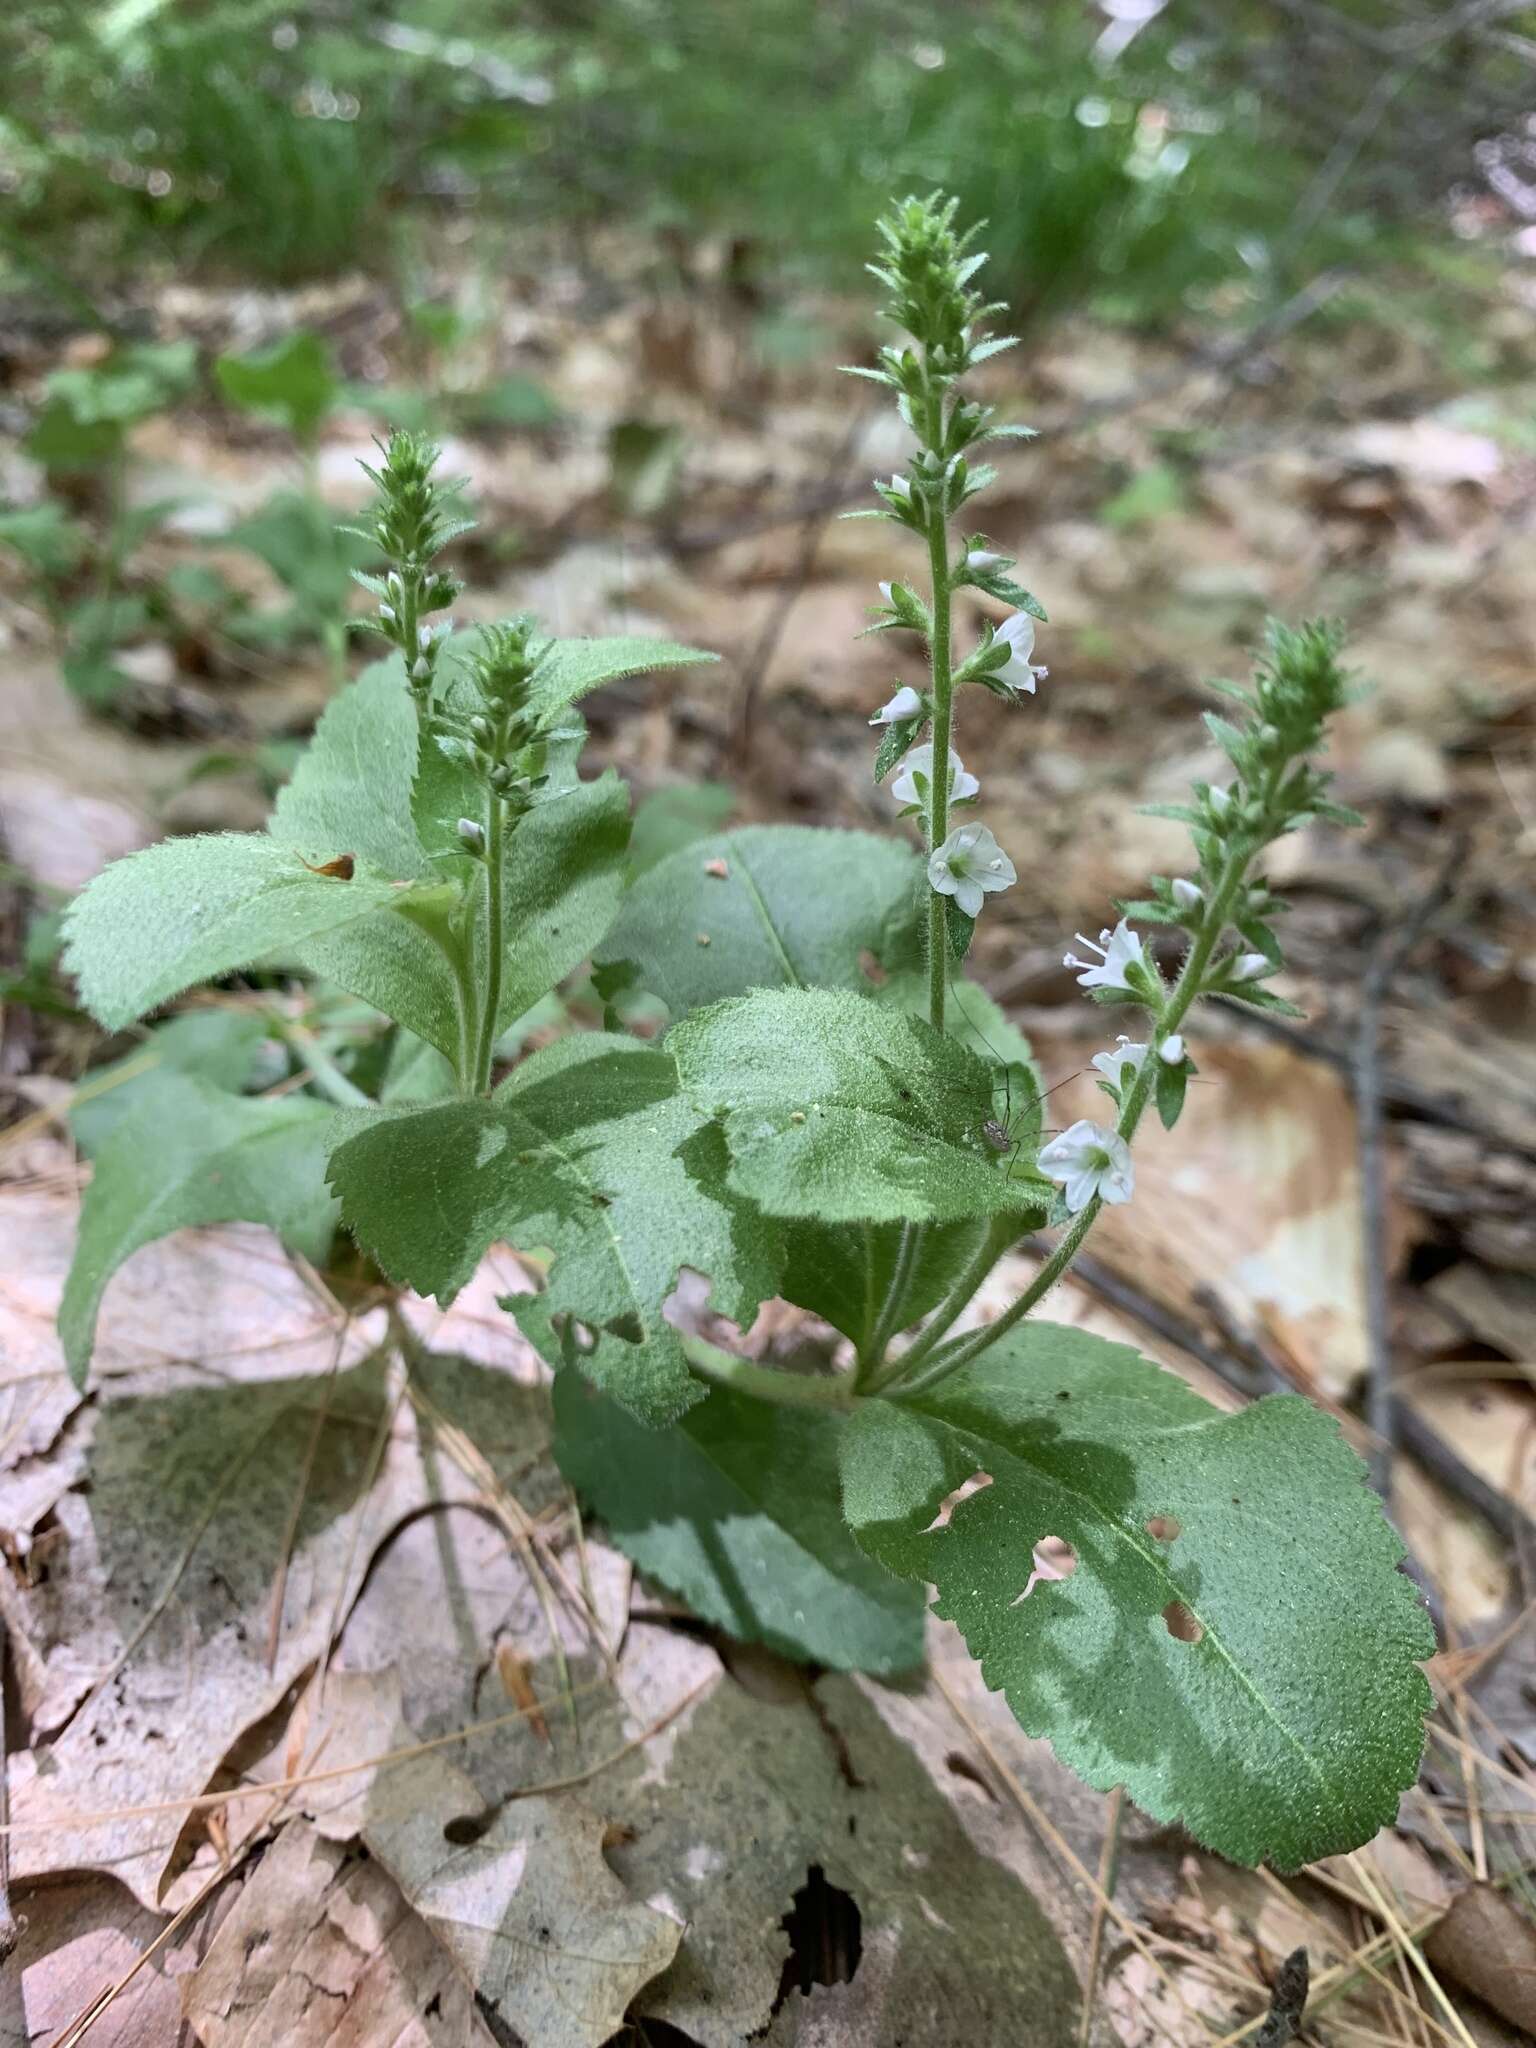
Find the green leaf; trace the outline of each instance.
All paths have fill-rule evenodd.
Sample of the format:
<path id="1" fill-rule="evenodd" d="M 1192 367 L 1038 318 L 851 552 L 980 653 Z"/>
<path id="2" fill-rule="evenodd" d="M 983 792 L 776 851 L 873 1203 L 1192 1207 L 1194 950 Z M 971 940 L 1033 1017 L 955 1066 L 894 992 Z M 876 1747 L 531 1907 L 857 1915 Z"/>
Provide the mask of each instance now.
<path id="1" fill-rule="evenodd" d="M 629 851 L 629 870 L 632 880 L 651 869 L 672 854 L 718 831 L 735 807 L 735 793 L 724 783 L 678 783 L 656 790 L 638 805 L 634 818 Z"/>
<path id="2" fill-rule="evenodd" d="M 666 1423 L 703 1396 L 686 1365 L 677 1332 L 661 1313 L 684 1264 L 711 1277 L 716 1308 L 744 1324 L 777 1288 L 781 1251 L 777 1231 L 724 1187 L 724 1147 L 679 1093 L 671 1058 L 634 1040 L 595 1034 L 561 1039 L 524 1062 L 490 1100 L 455 1101 L 401 1114 L 359 1113 L 340 1122 L 350 1133 L 334 1152 L 329 1173 L 347 1223 L 392 1279 L 447 1302 L 463 1286 L 490 1245 L 504 1239 L 526 1250 L 549 1247 L 555 1255 L 543 1295 L 509 1297 L 506 1306 L 541 1349 L 562 1355 L 555 1318 L 574 1318 L 589 1334 L 591 1349 L 576 1349 L 581 1369 L 648 1423 Z"/>
<path id="3" fill-rule="evenodd" d="M 300 441 L 309 441 L 336 402 L 340 389 L 329 348 L 319 336 L 298 330 L 266 348 L 241 355 L 226 354 L 215 360 L 215 377 L 226 399 L 239 407 L 277 418 Z"/>
<path id="4" fill-rule="evenodd" d="M 511 834 L 504 872 L 506 955 L 496 1029 L 499 1035 L 595 950 L 614 922 L 624 892 L 629 834 L 629 789 L 611 769 L 594 782 L 584 782 L 535 806 Z"/>
<path id="5" fill-rule="evenodd" d="M 1160 1060 L 1154 1086 L 1156 1107 L 1161 1121 L 1166 1129 L 1173 1130 L 1182 1111 L 1191 1067 L 1186 1059 L 1172 1066 Z"/>
<path id="6" fill-rule="evenodd" d="M 988 1064 L 992 1071 L 992 1116 L 1006 1131 L 1027 1171 L 1032 1168 L 1039 1144 L 1042 1116 L 1042 1082 L 1028 1038 L 1006 1016 L 990 995 L 974 982 L 950 978 L 946 1006 L 946 1032 Z M 893 977 L 878 991 L 878 999 L 919 1016 L 927 1015 L 930 997 L 926 972 L 913 970 Z"/>
<path id="7" fill-rule="evenodd" d="M 245 1009 L 196 1009 L 159 1025 L 125 1058 L 92 1070 L 79 1085 L 67 1111 L 71 1131 L 81 1152 L 94 1159 L 114 1132 L 167 1072 L 194 1076 L 225 1093 L 239 1094 L 250 1080 L 267 1028 L 260 1015 Z"/>
<path id="8" fill-rule="evenodd" d="M 399 909 L 405 895 L 389 878 L 358 870 L 350 881 L 312 873 L 296 853 L 264 834 L 216 834 L 169 840 L 114 863 L 97 876 L 74 902 L 66 918 L 66 966 L 77 978 L 83 1003 L 104 1027 L 121 1028 L 188 987 L 301 946 L 304 941 L 385 907 Z"/>
<path id="9" fill-rule="evenodd" d="M 716 1389 L 664 1432 L 649 1431 L 568 1369 L 555 1379 L 555 1455 L 569 1482 L 594 1508 L 610 1537 L 650 1578 L 685 1600 L 697 1615 L 741 1638 L 765 1642 L 782 1653 L 833 1667 L 885 1674 L 911 1668 L 923 1657 L 922 1595 L 871 1560 L 853 1540 L 842 1517 L 837 1474 L 838 1416 L 809 1414 Z"/>
<path id="10" fill-rule="evenodd" d="M 629 979 L 665 1001 L 676 1020 L 698 1007 L 753 988 L 820 986 L 868 989 L 867 959 L 893 973 L 921 958 L 920 860 L 897 840 L 841 830 L 772 826 L 745 828 L 703 839 L 662 861 L 631 888 L 614 928 L 594 958 L 612 977 L 622 962 Z"/>
<path id="11" fill-rule="evenodd" d="M 1274 1397 L 1226 1415 L 1131 1350 L 1080 1331 L 1040 1324 L 1024 1327 L 965 1370 L 909 1403 L 863 1403 L 843 1434 L 844 1507 L 859 1541 L 894 1572 L 938 1587 L 937 1612 L 958 1623 L 989 1687 L 1003 1690 L 1019 1723 L 1099 1789 L 1122 1785 L 1139 1806 L 1244 1865 L 1268 1858 L 1283 1870 L 1358 1845 L 1395 1817 L 1399 1794 L 1415 1781 L 1431 1694 L 1416 1662 L 1434 1654 L 1435 1637 L 1412 1584 L 1396 1569 L 1404 1553 L 1334 1422 L 1299 1396 Z M 1030 1584 L 1035 1546 L 1051 1536 L 1071 1545 L 1077 1563 L 1067 1578 Z M 991 1478 L 936 1525 L 941 1503 L 981 1472 Z"/>
<path id="12" fill-rule="evenodd" d="M 338 1212 L 323 1183 L 330 1111 L 308 1098 L 257 1100 L 232 1096 L 198 1074 L 163 1071 L 146 1081 L 134 1106 L 102 1144 L 82 1205 L 78 1241 L 59 1312 L 58 1327 L 72 1378 L 80 1385 L 89 1366 L 100 1302 L 109 1279 L 133 1252 L 179 1228 L 238 1220 L 265 1224 L 311 1262 L 324 1264 Z"/>
<path id="13" fill-rule="evenodd" d="M 779 1290 L 783 1297 L 823 1318 L 861 1350 L 870 1340 L 895 1277 L 902 1232 L 900 1224 L 829 1224 L 800 1219 L 786 1227 L 786 1266 Z M 960 1269 L 978 1248 L 987 1228 L 984 1220 L 968 1218 L 931 1226 L 924 1232 L 916 1263 L 908 1284 L 902 1328 L 915 1323 L 943 1300 Z"/>
<path id="14" fill-rule="evenodd" d="M 14 550 L 23 560 L 48 578 L 64 579 L 81 564 L 90 549 L 90 536 L 85 526 L 70 518 L 55 500 L 49 499 L 34 507 L 0 514 L 0 545 Z"/>
<path id="15" fill-rule="evenodd" d="M 829 990 L 766 989 L 694 1013 L 667 1036 L 683 1087 L 703 1114 L 719 1118 L 731 1153 L 730 1186 L 771 1215 L 837 1222 L 945 1221 L 1029 1207 L 1027 1187 L 1003 1174 L 983 1130 L 993 1113 L 991 1069 L 972 1053 L 918 1018 L 852 993 Z"/>
<path id="16" fill-rule="evenodd" d="M 411 803 L 418 751 L 417 715 L 398 654 L 370 666 L 332 699 L 292 777 L 279 794 L 269 828 L 272 836 L 317 864 L 348 851 L 395 877 L 441 879 L 442 871 L 427 859 L 413 828 Z"/>
<path id="17" fill-rule="evenodd" d="M 531 690 L 532 715 L 547 722 L 553 715 L 592 690 L 610 682 L 664 668 L 686 667 L 718 662 L 719 655 L 676 643 L 633 636 L 558 640 L 538 668 Z"/>

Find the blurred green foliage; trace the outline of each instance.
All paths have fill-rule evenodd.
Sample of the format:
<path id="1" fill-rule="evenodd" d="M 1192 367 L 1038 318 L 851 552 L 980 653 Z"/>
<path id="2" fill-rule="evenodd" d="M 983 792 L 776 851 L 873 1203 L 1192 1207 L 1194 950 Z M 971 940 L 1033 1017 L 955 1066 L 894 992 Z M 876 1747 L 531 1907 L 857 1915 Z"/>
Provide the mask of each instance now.
<path id="1" fill-rule="evenodd" d="M 954 0 L 942 10 L 916 0 L 551 0 L 396 0 L 24 0 L 0 27 L 0 173 L 11 197 L 10 256 L 41 274 L 63 246 L 78 289 L 152 256 L 286 283 L 362 265 L 389 267 L 446 217 L 587 235 L 614 222 L 728 240 L 732 278 L 749 294 L 781 265 L 842 277 L 890 191 L 941 184 L 958 192 L 964 214 L 986 216 L 995 284 L 1028 323 L 1085 303 L 1099 315 L 1148 323 L 1235 299 L 1262 307 L 1330 263 L 1379 268 L 1439 231 L 1446 191 L 1471 171 L 1471 147 L 1525 91 L 1526 70 L 1492 38 L 1409 19 L 1389 0 L 1220 0 L 1094 6 L 1087 0 Z"/>

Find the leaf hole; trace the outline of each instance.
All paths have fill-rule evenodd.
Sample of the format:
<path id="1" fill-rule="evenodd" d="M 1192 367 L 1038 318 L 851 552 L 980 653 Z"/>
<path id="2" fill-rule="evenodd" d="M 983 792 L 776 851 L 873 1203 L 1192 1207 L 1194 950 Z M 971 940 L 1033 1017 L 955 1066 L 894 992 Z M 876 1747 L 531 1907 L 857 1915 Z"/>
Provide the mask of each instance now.
<path id="1" fill-rule="evenodd" d="M 955 1508 L 965 1499 L 993 1483 L 992 1475 L 979 1469 L 953 1490 L 940 1502 L 937 1512 L 924 1533 L 930 1533 L 947 1527 Z"/>
<path id="2" fill-rule="evenodd" d="M 862 1954 L 862 1916 L 853 1895 L 830 1883 L 820 1865 L 810 1865 L 805 1884 L 793 1896 L 791 1908 L 780 1923 L 790 1940 L 790 1953 L 784 1965 L 779 1990 L 779 2004 L 795 1989 L 808 1995 L 814 1986 L 852 1982 Z"/>
<path id="3" fill-rule="evenodd" d="M 1078 1559 L 1074 1548 L 1062 1538 L 1047 1534 L 1034 1545 L 1031 1574 L 1023 1589 L 1010 1604 L 1016 1606 L 1028 1598 L 1038 1583 L 1050 1583 L 1068 1579 L 1077 1570 Z"/>
<path id="4" fill-rule="evenodd" d="M 1153 1515 L 1147 1519 L 1144 1525 L 1147 1535 L 1157 1542 L 1172 1543 L 1181 1533 L 1182 1526 L 1178 1518 L 1170 1515 Z"/>
<path id="5" fill-rule="evenodd" d="M 1203 1625 L 1188 1606 L 1182 1601 L 1176 1599 L 1169 1602 L 1162 1611 L 1162 1617 L 1170 1635 L 1179 1641 L 1190 1644 L 1201 1642 L 1205 1631 Z"/>
<path id="6" fill-rule="evenodd" d="M 492 1805 L 480 1813 L 452 1817 L 443 1826 L 443 1838 L 453 1847 L 467 1847 L 478 1843 L 488 1831 L 496 1818 L 498 1807 Z"/>

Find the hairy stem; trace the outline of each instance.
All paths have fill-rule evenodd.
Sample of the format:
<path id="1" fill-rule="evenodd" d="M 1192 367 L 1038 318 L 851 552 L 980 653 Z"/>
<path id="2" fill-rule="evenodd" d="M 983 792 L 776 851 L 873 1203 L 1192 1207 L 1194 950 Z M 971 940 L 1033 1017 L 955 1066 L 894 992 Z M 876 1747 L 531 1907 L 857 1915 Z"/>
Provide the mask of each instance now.
<path id="1" fill-rule="evenodd" d="M 873 1394 L 905 1378 L 926 1360 L 968 1305 L 1000 1259 L 1019 1234 L 1018 1218 L 994 1218 L 983 1240 L 913 1345 L 902 1355 L 871 1375 L 864 1390 Z"/>
<path id="2" fill-rule="evenodd" d="M 307 1071 L 307 1076 L 325 1096 L 340 1107 L 372 1107 L 372 1099 L 343 1073 L 308 1029 L 278 1009 L 265 1011 L 266 1020 L 278 1036 L 297 1054 Z"/>
<path id="3" fill-rule="evenodd" d="M 891 1339 L 901 1326 L 900 1316 L 910 1290 L 925 1232 L 923 1224 L 908 1221 L 903 1223 L 891 1280 L 885 1299 L 860 1359 L 860 1382 L 872 1387 L 880 1384 L 882 1362 Z"/>
<path id="4" fill-rule="evenodd" d="M 779 1405 L 845 1410 L 851 1408 L 856 1398 L 849 1376 L 828 1377 L 765 1368 L 717 1348 L 701 1338 L 684 1335 L 682 1343 L 690 1370 L 706 1382 Z"/>
<path id="5" fill-rule="evenodd" d="M 932 764 L 927 825 L 928 849 L 931 853 L 944 843 L 948 831 L 949 763 L 953 718 L 951 603 L 947 527 L 941 502 L 929 499 L 928 538 L 932 590 L 930 652 L 932 710 Z M 946 899 L 930 887 L 928 916 L 929 1020 L 936 1030 L 944 1030 L 948 963 Z M 936 399 L 929 404 L 928 443 L 935 448 L 942 444 L 942 400 Z"/>
<path id="6" fill-rule="evenodd" d="M 502 982 L 504 945 L 504 870 L 506 825 L 504 800 L 493 791 L 488 797 L 484 867 L 487 885 L 484 967 L 481 994 L 482 1005 L 471 1080 L 471 1093 L 486 1094 L 490 1087 Z"/>

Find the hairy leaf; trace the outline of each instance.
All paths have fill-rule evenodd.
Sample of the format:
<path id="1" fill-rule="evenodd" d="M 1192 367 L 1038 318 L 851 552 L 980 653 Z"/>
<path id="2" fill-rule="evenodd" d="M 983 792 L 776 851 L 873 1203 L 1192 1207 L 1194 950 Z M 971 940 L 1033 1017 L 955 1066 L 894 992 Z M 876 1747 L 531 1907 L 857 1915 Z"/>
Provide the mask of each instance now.
<path id="1" fill-rule="evenodd" d="M 906 1403 L 864 1403 L 843 1433 L 844 1506 L 859 1541 L 894 1572 L 938 1587 L 937 1612 L 957 1622 L 990 1687 L 1003 1690 L 1020 1724 L 1101 1790 L 1122 1784 L 1137 1804 L 1244 1865 L 1267 1859 L 1284 1869 L 1358 1845 L 1394 1818 L 1400 1793 L 1415 1781 L 1431 1694 L 1416 1662 L 1434 1653 L 1434 1635 L 1412 1585 L 1397 1569 L 1403 1551 L 1334 1422 L 1300 1397 L 1267 1398 L 1236 1414 L 1222 1413 L 1128 1348 L 1073 1329 L 1030 1324 L 933 1390 Z M 1076 1566 L 1065 1579 L 1032 1581 L 1035 1547 L 1050 1536 L 1071 1545 Z M 935 1520 L 945 1499 L 981 1473 L 991 1481 L 955 1504 L 945 1526 Z"/>
<path id="2" fill-rule="evenodd" d="M 338 1211 L 323 1182 L 331 1111 L 309 1099 L 291 1097 L 273 1101 L 236 1097 L 194 1074 L 163 1071 L 143 1082 L 137 1103 L 102 1144 L 82 1206 L 78 1242 L 59 1313 L 58 1328 L 72 1377 L 80 1384 L 89 1365 L 101 1297 L 111 1276 L 133 1252 L 181 1227 L 237 1220 L 266 1224 L 294 1249 L 318 1264 L 326 1258 Z"/>
<path id="3" fill-rule="evenodd" d="M 556 1457 L 571 1484 L 593 1505 L 611 1539 L 653 1579 L 687 1601 L 696 1613 L 741 1638 L 763 1641 L 783 1653 L 839 1668 L 883 1673 L 910 1668 L 923 1656 L 922 1595 L 870 1559 L 852 1539 L 842 1516 L 837 1475 L 837 1417 L 777 1407 L 717 1388 L 665 1432 L 648 1431 L 570 1370 L 562 1369 L 555 1381 Z"/>
<path id="4" fill-rule="evenodd" d="M 329 1173 L 347 1223 L 393 1279 L 446 1302 L 463 1286 L 490 1244 L 504 1239 L 527 1250 L 548 1246 L 554 1254 L 546 1291 L 505 1304 L 535 1341 L 561 1355 L 553 1318 L 575 1319 L 587 1334 L 581 1339 L 565 1324 L 582 1370 L 648 1423 L 669 1421 L 703 1395 L 687 1368 L 677 1332 L 661 1313 L 684 1264 L 710 1276 L 719 1310 L 744 1323 L 777 1287 L 780 1253 L 777 1230 L 725 1189 L 723 1146 L 679 1092 L 671 1058 L 634 1040 L 594 1034 L 559 1040 L 522 1064 L 491 1100 L 453 1101 L 401 1114 L 359 1112 L 339 1124 L 351 1133 L 334 1152 Z"/>
<path id="5" fill-rule="evenodd" d="M 66 966 L 76 976 L 84 1005 L 107 1028 L 121 1028 L 196 982 L 208 981 L 278 953 L 293 953 L 308 940 L 384 908 L 399 909 L 406 894 L 388 876 L 358 868 L 350 880 L 313 873 L 299 854 L 265 834 L 213 834 L 166 841 L 112 864 L 93 880 L 71 906 L 66 922 Z"/>
<path id="6" fill-rule="evenodd" d="M 837 1222 L 946 1221 L 1027 1207 L 1035 1182 L 1009 1180 L 983 1129 L 992 1116 L 992 1072 L 972 1052 L 915 1017 L 856 994 L 832 990 L 766 989 L 700 1010 L 672 1029 L 667 1040 L 685 1090 L 703 1113 L 721 1120 L 731 1154 L 730 1186 L 771 1215 Z"/>
<path id="7" fill-rule="evenodd" d="M 172 1072 L 196 1076 L 225 1092 L 238 1095 L 250 1079 L 267 1027 L 260 1015 L 246 1009 L 216 1008 L 191 1010 L 150 1030 L 143 1043 L 122 1059 L 89 1071 L 68 1106 L 69 1127 L 81 1152 L 93 1159 L 119 1124 L 137 1108 L 162 1074 Z"/>
<path id="8" fill-rule="evenodd" d="M 273 837 L 318 865 L 347 851 L 394 877 L 442 879 L 442 870 L 427 859 L 412 824 L 411 798 L 418 753 L 417 717 L 398 654 L 369 667 L 329 703 L 289 783 L 279 793 L 269 829 Z"/>
<path id="9" fill-rule="evenodd" d="M 612 977 L 624 963 L 625 977 L 665 1001 L 677 1020 L 695 1008 L 755 988 L 820 986 L 861 989 L 871 986 L 865 959 L 892 973 L 918 961 L 921 944 L 920 864 L 914 853 L 893 839 L 849 831 L 771 826 L 745 828 L 702 839 L 663 860 L 636 883 L 597 959 Z"/>
<path id="10" fill-rule="evenodd" d="M 532 710 L 544 719 L 601 685 L 658 669 L 686 667 L 718 662 L 718 655 L 676 643 L 633 636 L 558 640 L 538 671 L 532 688 Z"/>

